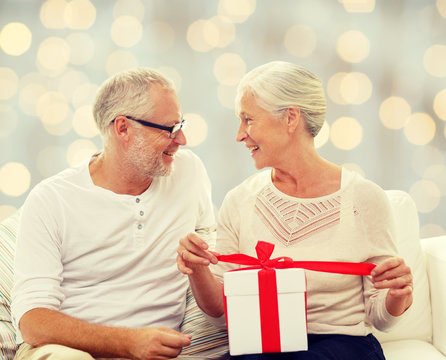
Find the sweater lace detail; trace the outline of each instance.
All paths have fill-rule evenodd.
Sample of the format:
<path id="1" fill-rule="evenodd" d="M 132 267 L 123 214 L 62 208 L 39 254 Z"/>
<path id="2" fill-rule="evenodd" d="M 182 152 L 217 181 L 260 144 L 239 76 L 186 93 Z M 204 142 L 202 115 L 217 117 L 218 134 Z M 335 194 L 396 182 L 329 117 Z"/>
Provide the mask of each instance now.
<path id="1" fill-rule="evenodd" d="M 341 210 L 341 196 L 339 195 L 320 201 L 304 203 L 281 197 L 270 186 L 266 186 L 258 195 L 256 200 L 255 209 L 257 214 L 276 239 L 284 245 L 288 246 L 298 241 L 301 241 L 313 235 L 339 223 Z"/>

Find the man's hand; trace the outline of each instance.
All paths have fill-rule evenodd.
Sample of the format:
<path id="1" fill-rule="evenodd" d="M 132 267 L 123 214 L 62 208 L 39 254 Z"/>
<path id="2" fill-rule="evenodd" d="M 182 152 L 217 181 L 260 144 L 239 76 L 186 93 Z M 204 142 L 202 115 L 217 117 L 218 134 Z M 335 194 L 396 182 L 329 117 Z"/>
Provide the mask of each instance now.
<path id="1" fill-rule="evenodd" d="M 413 278 L 409 266 L 407 266 L 402 258 L 393 257 L 386 260 L 375 267 L 371 273 L 373 282 L 376 289 L 389 289 L 386 300 L 386 307 L 389 313 L 394 316 L 398 316 L 405 312 L 410 306 L 413 300 Z"/>
<path id="2" fill-rule="evenodd" d="M 168 359 L 177 357 L 180 353 L 183 347 L 190 344 L 191 336 L 186 334 L 181 333 L 172 329 L 164 327 L 153 327 L 151 328 L 144 328 L 136 330 L 133 336 L 133 339 L 129 339 L 131 345 L 129 350 L 133 359 L 144 360 L 149 360 Z"/>
<path id="3" fill-rule="evenodd" d="M 219 254 L 215 252 L 208 250 L 208 244 L 195 233 L 190 233 L 185 237 L 180 239 L 180 243 L 177 252 L 178 253 L 177 262 L 178 269 L 183 273 L 187 275 L 192 275 L 196 269 L 203 266 L 207 267 L 210 263 L 215 264 L 219 261 L 216 258 Z"/>

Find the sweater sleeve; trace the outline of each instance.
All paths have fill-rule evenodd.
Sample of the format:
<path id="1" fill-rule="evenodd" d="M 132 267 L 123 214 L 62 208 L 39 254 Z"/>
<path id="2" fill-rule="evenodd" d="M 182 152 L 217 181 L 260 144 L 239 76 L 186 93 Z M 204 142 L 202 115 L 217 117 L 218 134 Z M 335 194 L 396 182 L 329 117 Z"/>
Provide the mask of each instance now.
<path id="1" fill-rule="evenodd" d="M 393 214 L 391 210 L 390 204 L 384 191 L 378 185 L 366 180 L 357 185 L 354 196 L 354 200 L 360 212 L 360 220 L 362 223 L 363 235 L 366 240 L 368 255 L 367 262 L 378 264 L 386 259 L 390 257 L 397 256 L 397 249 L 394 242 L 395 234 L 395 227 Z M 388 289 L 376 290 L 370 278 L 365 276 L 363 278 L 365 309 L 368 321 L 379 330 L 384 331 L 388 330 L 400 319 L 389 314 L 386 308 L 386 298 Z"/>

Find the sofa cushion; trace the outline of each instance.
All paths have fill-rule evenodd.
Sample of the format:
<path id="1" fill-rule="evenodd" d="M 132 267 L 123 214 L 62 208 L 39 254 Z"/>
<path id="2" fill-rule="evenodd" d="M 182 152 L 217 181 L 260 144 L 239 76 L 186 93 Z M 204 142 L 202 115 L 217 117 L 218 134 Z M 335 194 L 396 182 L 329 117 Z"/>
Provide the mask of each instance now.
<path id="1" fill-rule="evenodd" d="M 217 328 L 208 321 L 196 303 L 196 302 L 189 288 L 186 301 L 186 309 L 185 316 L 180 328 L 181 332 L 192 335 L 191 344 L 183 349 L 181 354 L 181 358 L 192 357 L 199 355 L 202 358 L 210 359 L 219 358 L 228 353 L 228 339 L 226 329 L 221 329 Z"/>
<path id="2" fill-rule="evenodd" d="M 423 341 L 417 340 L 399 340 L 391 342 L 384 343 L 382 347 L 387 360 L 405 360 L 412 359 L 443 360 L 446 358 L 431 344 Z"/>
<path id="3" fill-rule="evenodd" d="M 0 353 L 3 359 L 12 359 L 16 348 L 15 335 L 15 331 L 11 322 L 11 314 L 10 310 L 11 298 L 11 290 L 13 282 L 13 267 L 15 247 L 15 242 L 20 214 L 18 210 L 15 214 L 3 220 L 0 224 Z"/>
<path id="4" fill-rule="evenodd" d="M 390 331 L 385 333 L 375 330 L 374 333 L 381 343 L 395 340 L 410 339 L 425 340 L 423 341 L 432 342 L 432 326 L 431 309 L 429 293 L 429 287 L 424 256 L 421 247 L 419 237 L 419 226 L 417 209 L 414 202 L 410 196 L 405 192 L 397 190 L 388 190 L 386 193 L 389 199 L 395 219 L 396 229 L 396 236 L 395 241 L 400 255 L 410 267 L 414 278 L 414 289 L 413 296 L 414 300 L 412 306 L 403 314 L 401 319 Z"/>
<path id="5" fill-rule="evenodd" d="M 431 288 L 431 299 L 433 326 L 433 345 L 441 351 L 446 357 L 446 285 L 445 287 L 446 282 L 444 277 L 446 273 L 446 236 L 444 236 L 422 239 L 422 246 L 424 250 L 427 262 L 427 269 L 429 276 L 429 284 Z"/>

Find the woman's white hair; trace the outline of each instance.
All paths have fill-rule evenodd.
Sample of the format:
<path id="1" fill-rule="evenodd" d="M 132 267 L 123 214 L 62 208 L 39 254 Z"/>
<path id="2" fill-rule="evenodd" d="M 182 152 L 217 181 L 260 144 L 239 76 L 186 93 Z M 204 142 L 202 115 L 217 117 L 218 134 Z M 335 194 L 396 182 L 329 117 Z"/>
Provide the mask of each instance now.
<path id="1" fill-rule="evenodd" d="M 237 89 L 236 104 L 236 111 L 240 113 L 240 103 L 241 99 L 244 94 L 251 94 L 255 96 L 259 106 L 270 112 L 275 117 L 280 118 L 289 107 L 298 107 L 303 116 L 309 133 L 314 137 L 318 134 L 325 120 L 326 108 L 326 100 L 321 80 L 311 72 L 306 69 L 292 63 L 281 61 L 273 61 L 265 64 L 253 69 L 242 78 Z"/>
<path id="2" fill-rule="evenodd" d="M 108 137 L 111 122 L 119 115 L 127 115 L 139 118 L 150 118 L 154 110 L 154 105 L 150 95 L 150 87 L 154 84 L 158 84 L 167 89 L 174 91 L 174 87 L 171 81 L 155 70 L 147 68 L 138 68 L 121 72 L 108 79 L 103 83 L 98 91 L 93 108 L 93 115 L 98 128 L 100 132 L 104 137 Z"/>

